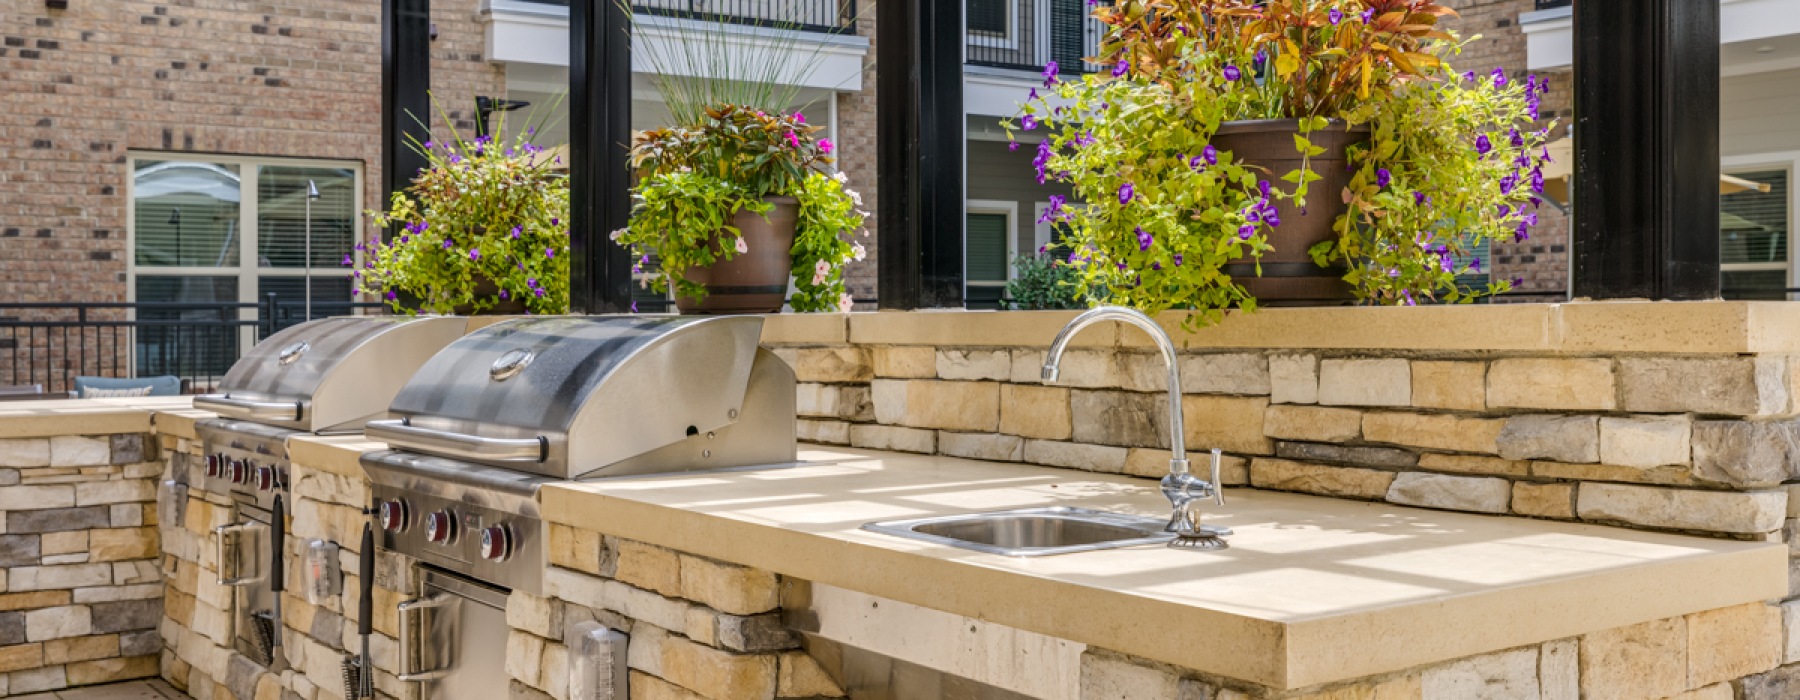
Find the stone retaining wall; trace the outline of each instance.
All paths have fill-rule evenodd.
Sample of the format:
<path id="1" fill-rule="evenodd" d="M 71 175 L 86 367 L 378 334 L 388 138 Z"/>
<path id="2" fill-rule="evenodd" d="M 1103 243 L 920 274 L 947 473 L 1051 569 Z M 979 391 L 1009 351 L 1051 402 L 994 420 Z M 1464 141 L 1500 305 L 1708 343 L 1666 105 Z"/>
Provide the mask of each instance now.
<path id="1" fill-rule="evenodd" d="M 163 471 L 155 441 L 144 433 L 0 439 L 0 697 L 157 675 L 157 655 L 163 645 L 155 629 L 162 614 L 163 588 L 156 564 L 158 555 L 156 481 Z"/>

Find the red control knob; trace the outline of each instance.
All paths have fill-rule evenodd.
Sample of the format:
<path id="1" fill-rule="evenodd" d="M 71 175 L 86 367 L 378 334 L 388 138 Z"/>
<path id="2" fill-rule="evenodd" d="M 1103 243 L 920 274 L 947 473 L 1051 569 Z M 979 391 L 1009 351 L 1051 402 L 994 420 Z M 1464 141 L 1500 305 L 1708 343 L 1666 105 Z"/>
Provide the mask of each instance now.
<path id="1" fill-rule="evenodd" d="M 428 515 L 425 522 L 427 540 L 432 543 L 447 544 L 451 543 L 454 538 L 455 521 L 453 516 L 447 511 L 436 511 Z"/>
<path id="2" fill-rule="evenodd" d="M 249 474 L 249 464 L 243 460 L 234 460 L 231 465 L 231 469 L 229 477 L 230 481 L 235 484 L 243 484 L 247 483 Z"/>
<path id="3" fill-rule="evenodd" d="M 258 467 L 255 471 L 254 486 L 257 490 L 265 492 L 274 490 L 276 481 L 275 476 L 275 470 L 271 467 Z"/>
<path id="4" fill-rule="evenodd" d="M 380 503 L 378 516 L 381 527 L 387 531 L 397 533 L 404 532 L 409 525 L 409 510 L 404 500 L 397 499 L 390 501 L 384 501 Z"/>
<path id="5" fill-rule="evenodd" d="M 512 537 L 508 528 L 504 525 L 495 525 L 483 529 L 480 550 L 480 555 L 485 559 L 496 562 L 502 562 L 509 558 L 513 548 Z"/>
<path id="6" fill-rule="evenodd" d="M 207 456 L 205 471 L 205 476 L 212 478 L 216 478 L 220 476 L 222 472 L 222 465 L 225 460 L 222 454 L 212 454 Z"/>

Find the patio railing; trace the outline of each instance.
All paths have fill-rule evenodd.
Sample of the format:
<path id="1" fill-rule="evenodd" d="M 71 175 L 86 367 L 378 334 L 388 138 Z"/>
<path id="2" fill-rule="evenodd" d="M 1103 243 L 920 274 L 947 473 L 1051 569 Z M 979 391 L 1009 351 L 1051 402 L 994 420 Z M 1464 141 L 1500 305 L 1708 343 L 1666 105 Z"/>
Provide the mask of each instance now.
<path id="1" fill-rule="evenodd" d="M 965 0 L 965 19 L 968 30 L 967 62 L 971 65 L 1038 71 L 1054 60 L 1063 72 L 1089 72 L 1094 68 L 1082 59 L 1097 54 L 1102 25 L 1088 17 L 1088 0 Z"/>
<path id="2" fill-rule="evenodd" d="M 1536 9 L 1541 10 L 1572 6 L 1572 0 L 1536 0 Z"/>
<path id="3" fill-rule="evenodd" d="M 304 300 L 279 298 L 272 294 L 257 303 L 220 302 L 126 303 L 0 303 L 0 385 L 40 385 L 51 395 L 72 391 L 76 376 L 122 377 L 177 376 L 186 394 L 208 392 L 250 346 L 277 331 L 304 321 Z M 312 315 L 316 318 L 370 311 L 383 305 L 313 300 Z"/>
<path id="4" fill-rule="evenodd" d="M 785 28 L 810 32 L 855 34 L 856 30 L 857 0 L 639 0 L 632 3 L 633 11 L 647 15 L 699 19 L 750 25 Z M 567 7 L 569 0 L 522 0 L 526 2 Z"/>

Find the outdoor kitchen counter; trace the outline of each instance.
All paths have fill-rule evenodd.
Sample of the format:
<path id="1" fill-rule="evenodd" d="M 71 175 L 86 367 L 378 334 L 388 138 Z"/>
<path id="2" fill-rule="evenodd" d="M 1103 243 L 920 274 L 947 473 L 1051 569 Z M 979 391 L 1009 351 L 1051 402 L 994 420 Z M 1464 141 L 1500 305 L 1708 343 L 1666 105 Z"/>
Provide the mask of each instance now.
<path id="1" fill-rule="evenodd" d="M 1228 506 L 1208 507 L 1207 522 L 1235 528 L 1228 551 L 1196 552 L 1144 547 L 1036 558 L 1007 558 L 860 531 L 866 522 L 1057 504 L 1162 517 L 1168 506 L 1151 481 L 1117 476 L 941 457 L 806 446 L 802 459 L 823 465 L 553 485 L 539 492 L 547 520 L 1248 681 L 1287 689 L 1361 677 L 1651 620 L 1780 597 L 1787 591 L 1787 552 L 1783 544 L 1709 539 L 1522 518 L 1493 517 L 1243 489 L 1227 489 Z"/>

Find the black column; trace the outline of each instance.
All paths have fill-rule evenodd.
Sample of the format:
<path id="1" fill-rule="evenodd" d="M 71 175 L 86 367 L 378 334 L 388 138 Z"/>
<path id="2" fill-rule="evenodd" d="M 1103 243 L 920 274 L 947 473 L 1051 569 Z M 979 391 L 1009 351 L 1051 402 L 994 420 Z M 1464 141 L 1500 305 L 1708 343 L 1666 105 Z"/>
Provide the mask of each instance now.
<path id="1" fill-rule="evenodd" d="M 628 151 L 631 137 L 631 84 L 630 17 L 618 0 L 573 0 L 570 4 L 570 116 L 571 274 L 572 310 L 582 313 L 616 313 L 628 311 L 631 305 L 631 261 L 628 251 L 610 241 L 608 234 L 628 224 L 630 211 Z"/>
<path id="2" fill-rule="evenodd" d="M 429 0 L 382 0 L 382 149 L 381 158 L 383 199 L 376 208 L 385 210 L 391 194 L 408 186 L 419 171 L 428 166 L 425 157 L 413 149 L 413 138 L 422 143 L 431 139 L 427 125 L 431 124 L 430 84 L 430 37 L 431 29 Z"/>
<path id="3" fill-rule="evenodd" d="M 1575 296 L 1599 299 L 1636 298 L 1683 300 L 1718 298 L 1720 292 L 1719 185 L 1720 24 L 1719 3 L 1708 0 L 1578 0 L 1573 7 L 1575 147 L 1573 277 Z"/>
<path id="4" fill-rule="evenodd" d="M 885 0 L 877 3 L 877 74 L 879 186 L 879 305 L 886 309 L 963 307 L 964 283 L 965 125 L 962 70 L 964 57 L 963 2 L 947 0 Z"/>

